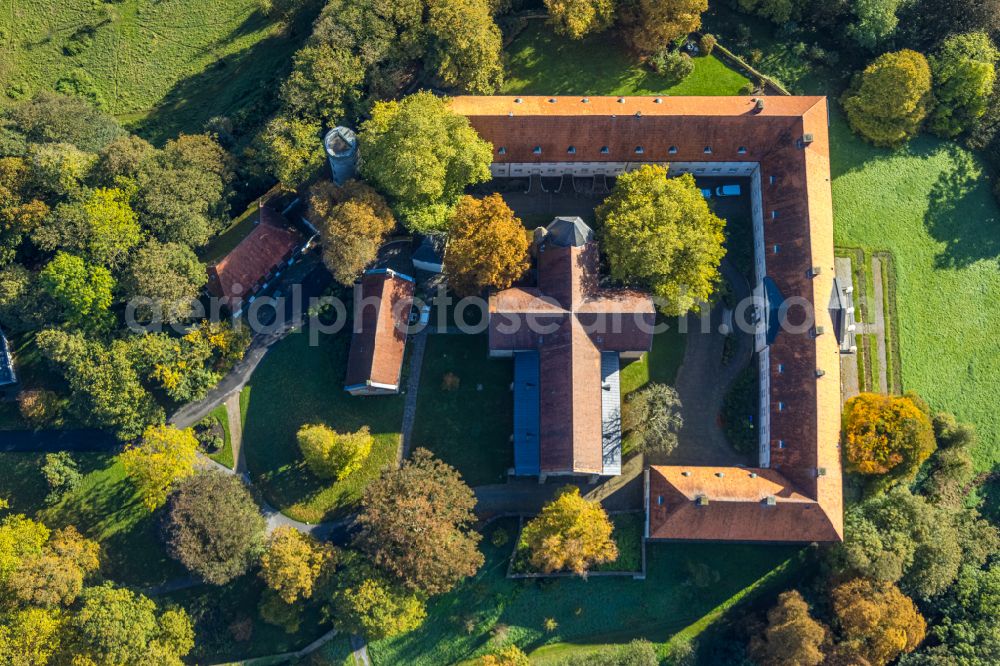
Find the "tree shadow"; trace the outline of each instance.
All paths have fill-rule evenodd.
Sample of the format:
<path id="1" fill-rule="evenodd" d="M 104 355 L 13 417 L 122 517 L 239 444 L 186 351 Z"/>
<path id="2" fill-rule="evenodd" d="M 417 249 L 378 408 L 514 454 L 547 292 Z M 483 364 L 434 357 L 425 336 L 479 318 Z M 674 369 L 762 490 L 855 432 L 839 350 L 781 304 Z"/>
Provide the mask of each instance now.
<path id="1" fill-rule="evenodd" d="M 930 234 L 945 246 L 934 259 L 937 268 L 961 269 L 984 259 L 997 260 L 1000 255 L 1000 217 L 980 165 L 973 155 L 950 144 L 947 149 L 952 167 L 941 173 L 929 194 L 929 205 L 925 218 L 925 223 Z"/>

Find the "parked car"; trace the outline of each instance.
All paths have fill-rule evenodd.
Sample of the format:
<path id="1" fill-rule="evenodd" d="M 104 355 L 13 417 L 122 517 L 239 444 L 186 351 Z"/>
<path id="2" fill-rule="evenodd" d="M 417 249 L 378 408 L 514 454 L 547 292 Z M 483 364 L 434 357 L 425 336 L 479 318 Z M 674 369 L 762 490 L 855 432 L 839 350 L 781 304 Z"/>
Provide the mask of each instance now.
<path id="1" fill-rule="evenodd" d="M 737 184 L 731 184 L 729 185 L 723 185 L 716 187 L 715 193 L 717 197 L 738 196 L 741 194 L 741 187 Z"/>

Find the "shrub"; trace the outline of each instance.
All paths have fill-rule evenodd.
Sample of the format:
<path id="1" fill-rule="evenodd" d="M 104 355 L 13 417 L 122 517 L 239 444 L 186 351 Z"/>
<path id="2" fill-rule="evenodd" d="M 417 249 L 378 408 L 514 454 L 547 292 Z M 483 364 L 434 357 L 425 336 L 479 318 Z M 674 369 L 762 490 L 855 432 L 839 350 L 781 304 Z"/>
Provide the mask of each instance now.
<path id="1" fill-rule="evenodd" d="M 756 88 L 753 83 L 749 81 L 743 85 L 740 89 L 738 94 L 743 95 L 750 95 L 754 93 Z"/>
<path id="2" fill-rule="evenodd" d="M 506 545 L 509 541 L 509 533 L 504 528 L 496 528 L 491 535 L 491 542 L 493 546 L 498 548 Z"/>
<path id="3" fill-rule="evenodd" d="M 559 625 L 555 618 L 546 618 L 543 623 L 544 630 L 548 633 L 551 633 L 557 630 Z"/>
<path id="4" fill-rule="evenodd" d="M 49 492 L 45 500 L 47 504 L 55 504 L 66 494 L 77 488 L 82 480 L 82 475 L 79 470 L 76 462 L 68 452 L 63 451 L 56 453 L 45 454 L 45 462 L 41 470 L 49 488 Z"/>
<path id="5" fill-rule="evenodd" d="M 29 389 L 21 392 L 17 398 L 19 409 L 22 416 L 31 426 L 36 428 L 55 427 L 61 425 L 64 406 L 63 402 L 55 392 L 44 389 Z"/>
<path id="6" fill-rule="evenodd" d="M 685 53 L 675 50 L 664 49 L 651 56 L 649 61 L 650 65 L 655 72 L 669 79 L 671 82 L 676 83 L 681 81 L 691 74 L 694 68 L 694 63 L 690 56 Z"/>
<path id="7" fill-rule="evenodd" d="M 702 56 L 707 56 L 711 55 L 717 42 L 717 40 L 715 36 L 709 33 L 705 33 L 698 39 L 698 47 L 699 51 Z"/>
<path id="8" fill-rule="evenodd" d="M 368 427 L 364 426 L 355 433 L 339 434 L 323 424 L 304 425 L 297 434 L 299 447 L 309 469 L 319 478 L 336 478 L 343 479 L 359 469 L 370 454 L 374 439 L 371 434 Z"/>

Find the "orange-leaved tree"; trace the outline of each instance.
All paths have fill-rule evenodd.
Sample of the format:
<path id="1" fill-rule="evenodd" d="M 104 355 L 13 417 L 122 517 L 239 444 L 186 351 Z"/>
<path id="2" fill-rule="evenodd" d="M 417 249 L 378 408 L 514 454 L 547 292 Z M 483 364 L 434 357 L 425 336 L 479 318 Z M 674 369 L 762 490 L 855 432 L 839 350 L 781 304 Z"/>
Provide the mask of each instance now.
<path id="1" fill-rule="evenodd" d="M 528 266 L 527 252 L 529 244 L 524 227 L 499 194 L 493 194 L 481 199 L 463 196 L 458 202 L 452 215 L 445 264 L 450 286 L 459 295 L 473 295 L 487 287 L 502 289 L 506 288 L 523 275 Z"/>
<path id="2" fill-rule="evenodd" d="M 916 395 L 890 396 L 862 392 L 847 402 L 844 412 L 844 431 L 845 453 L 849 468 L 862 474 L 881 475 L 889 472 L 905 478 L 910 477 L 936 448 L 933 428 L 923 402 Z"/>

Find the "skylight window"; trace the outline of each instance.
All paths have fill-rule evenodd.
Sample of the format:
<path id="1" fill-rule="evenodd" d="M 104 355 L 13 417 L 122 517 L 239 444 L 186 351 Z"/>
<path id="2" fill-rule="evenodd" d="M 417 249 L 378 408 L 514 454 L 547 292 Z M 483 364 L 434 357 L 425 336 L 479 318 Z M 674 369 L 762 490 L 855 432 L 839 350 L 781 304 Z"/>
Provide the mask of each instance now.
<path id="1" fill-rule="evenodd" d="M 636 146 L 635 151 L 636 154 L 643 154 L 644 152 L 644 150 L 642 146 Z"/>
<path id="2" fill-rule="evenodd" d="M 706 146 L 704 149 L 704 153 L 706 154 L 710 154 L 713 152 L 711 146 Z"/>
<path id="3" fill-rule="evenodd" d="M 740 154 L 743 155 L 747 153 L 747 148 L 744 146 L 740 146 L 737 151 L 739 155 Z"/>
<path id="4" fill-rule="evenodd" d="M 498 152 L 499 155 L 505 155 L 507 152 L 506 148 L 504 147 L 499 147 Z"/>

